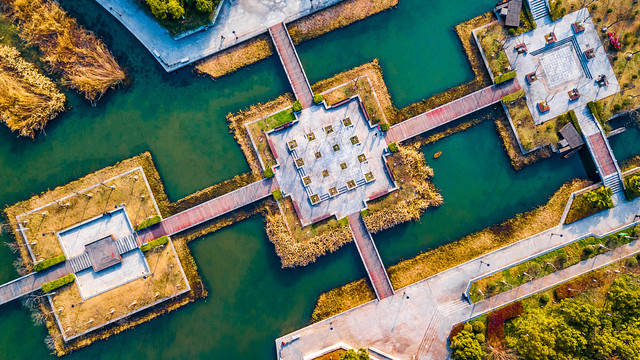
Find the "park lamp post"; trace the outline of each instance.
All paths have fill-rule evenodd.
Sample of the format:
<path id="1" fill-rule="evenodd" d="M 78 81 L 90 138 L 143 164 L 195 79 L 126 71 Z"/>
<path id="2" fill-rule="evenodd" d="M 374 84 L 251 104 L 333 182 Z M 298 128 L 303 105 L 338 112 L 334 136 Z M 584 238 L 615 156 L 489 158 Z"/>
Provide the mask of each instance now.
<path id="1" fill-rule="evenodd" d="M 640 53 L 640 50 L 633 52 L 628 54 L 625 58 L 627 61 L 630 61 L 632 57 L 636 54 Z"/>

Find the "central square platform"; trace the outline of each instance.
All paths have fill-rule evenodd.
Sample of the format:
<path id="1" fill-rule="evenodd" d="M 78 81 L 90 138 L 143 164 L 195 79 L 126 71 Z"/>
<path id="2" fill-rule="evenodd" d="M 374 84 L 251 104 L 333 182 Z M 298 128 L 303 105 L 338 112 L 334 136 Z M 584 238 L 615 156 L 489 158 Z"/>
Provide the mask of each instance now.
<path id="1" fill-rule="evenodd" d="M 578 79 L 583 75 L 583 71 L 579 68 L 577 56 L 571 43 L 569 43 L 542 55 L 540 60 L 542 69 L 543 69 L 547 83 L 549 89 L 553 89 L 557 87 Z"/>
<path id="2" fill-rule="evenodd" d="M 387 150 L 387 145 L 382 134 L 376 126 L 370 126 L 360 106 L 360 101 L 357 97 L 335 108 L 326 108 L 322 105 L 304 109 L 298 117 L 298 122 L 283 130 L 271 132 L 267 136 L 278 154 L 279 169 L 275 172 L 283 193 L 291 196 L 301 221 L 305 226 L 334 214 L 338 219 L 361 210 L 364 206 L 364 201 L 372 195 L 393 189 L 394 185 L 386 171 L 383 156 Z"/>

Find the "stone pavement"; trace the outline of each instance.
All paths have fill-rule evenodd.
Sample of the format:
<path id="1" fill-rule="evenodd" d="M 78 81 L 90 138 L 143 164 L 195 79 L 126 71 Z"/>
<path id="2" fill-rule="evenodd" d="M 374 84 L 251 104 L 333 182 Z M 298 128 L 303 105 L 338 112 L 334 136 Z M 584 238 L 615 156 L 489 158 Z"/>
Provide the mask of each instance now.
<path id="1" fill-rule="evenodd" d="M 560 247 L 591 234 L 601 236 L 619 228 L 640 222 L 637 216 L 640 212 L 640 198 L 631 202 L 615 199 L 620 205 L 569 225 L 559 225 L 455 267 L 399 290 L 392 296 L 383 300 L 370 302 L 282 337 L 276 340 L 276 349 L 280 359 L 302 359 L 305 354 L 310 354 L 339 341 L 357 348 L 371 346 L 402 359 L 443 359 L 448 356 L 447 338 L 452 325 L 479 314 L 480 306 L 475 310 L 461 298 L 471 279 L 488 274 L 555 248 Z M 600 259 L 587 262 L 584 266 L 591 267 L 594 261 L 606 261 Z M 509 301 L 511 295 L 503 295 L 502 300 Z M 493 308 L 502 304 L 493 300 Z M 537 284 L 531 284 L 531 291 L 535 290 Z M 639 244 L 628 245 L 635 250 Z M 618 251 L 628 251 L 626 247 Z"/>
<path id="2" fill-rule="evenodd" d="M 101 5 L 126 27 L 155 57 L 166 71 L 170 72 L 188 65 L 198 60 L 266 32 L 269 27 L 280 22 L 290 22 L 297 19 L 342 1 L 339 0 L 224 0 L 215 24 L 206 29 L 180 39 L 175 40 L 166 29 L 159 24 L 137 4 L 136 0 L 95 0 Z"/>

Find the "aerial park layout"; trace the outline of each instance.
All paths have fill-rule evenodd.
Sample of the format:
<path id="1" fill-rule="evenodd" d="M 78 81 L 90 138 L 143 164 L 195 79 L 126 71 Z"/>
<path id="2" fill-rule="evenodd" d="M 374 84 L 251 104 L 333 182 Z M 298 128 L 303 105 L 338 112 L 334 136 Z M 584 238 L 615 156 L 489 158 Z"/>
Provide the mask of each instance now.
<path id="1" fill-rule="evenodd" d="M 129 156 L 80 176 L 71 163 L 61 168 L 78 178 L 31 196 L 19 194 L 4 208 L 2 228 L 16 259 L 11 266 L 21 275 L 0 285 L 0 309 L 19 301 L 30 310 L 34 324 L 46 327 L 44 342 L 52 354 L 69 356 L 136 335 L 139 327 L 164 323 L 203 302 L 239 301 L 241 294 L 209 293 L 210 284 L 189 242 L 251 217 L 259 217 L 281 275 L 298 267 L 324 266 L 352 246 L 362 280 L 333 282 L 319 297 L 304 327 L 288 325 L 260 333 L 269 340 L 268 356 L 280 359 L 637 359 L 640 355 L 637 324 L 640 320 L 640 157 L 617 160 L 614 141 L 636 135 L 640 125 L 640 44 L 640 8 L 636 0 L 587 1 L 503 0 L 455 28 L 474 79 L 404 108 L 396 109 L 382 74 L 385 64 L 376 59 L 312 84 L 299 54 L 300 43 L 370 17 L 395 13 L 399 1 L 337 0 L 226 1 L 222 0 L 97 0 L 100 11 L 110 15 L 137 39 L 162 73 L 193 71 L 222 82 L 239 69 L 273 56 L 290 92 L 266 102 L 231 111 L 225 120 L 248 165 L 249 171 L 171 202 L 165 164 L 145 149 L 126 150 Z M 0 91 L 0 119 L 14 135 L 37 139 L 18 145 L 27 148 L 47 136 L 48 121 L 67 122 L 68 97 L 91 104 L 82 111 L 105 111 L 102 103 L 135 83 L 100 38 L 72 17 L 73 3 L 8 0 L 0 3 L 0 65 L 3 87 Z M 423 247 L 395 265 L 384 263 L 378 240 L 392 241 L 416 222 L 429 222 L 433 212 L 445 212 L 449 197 L 433 183 L 441 176 L 433 167 L 449 153 L 440 150 L 427 158 L 424 148 L 469 131 L 488 119 L 494 122 L 503 153 L 513 174 L 549 161 L 583 163 L 590 180 L 572 179 L 531 211 L 498 219 L 483 231 L 481 226 L 435 247 Z M 170 358 L 192 357 L 186 347 L 163 356 Z M 446 212 L 455 222 L 464 223 L 466 218 Z M 118 140 L 110 136 L 103 139 L 117 149 Z M 213 331 L 224 336 L 230 329 L 220 326 Z M 258 322 L 243 329 L 259 332 Z M 207 357 L 220 349 L 210 344 Z M 637 146 L 623 156 L 638 155 Z M 473 214 L 492 211 L 475 207 Z M 501 197 L 499 189 L 487 202 Z"/>

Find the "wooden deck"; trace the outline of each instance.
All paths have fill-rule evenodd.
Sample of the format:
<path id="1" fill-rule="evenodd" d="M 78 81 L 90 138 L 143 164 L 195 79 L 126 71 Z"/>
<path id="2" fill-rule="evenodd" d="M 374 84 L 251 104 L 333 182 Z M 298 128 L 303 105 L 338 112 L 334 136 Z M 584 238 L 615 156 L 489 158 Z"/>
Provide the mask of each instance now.
<path id="1" fill-rule="evenodd" d="M 137 240 L 140 245 L 157 238 L 166 235 L 170 236 L 213 219 L 254 202 L 265 198 L 271 195 L 272 191 L 279 188 L 278 184 L 275 178 L 265 179 L 252 183 L 241 188 L 208 201 L 167 218 L 160 223 L 144 229 L 138 232 Z"/>
<path id="2" fill-rule="evenodd" d="M 376 293 L 377 298 L 381 300 L 394 294 L 394 291 L 371 235 L 365 225 L 359 213 L 355 213 L 347 216 L 352 233 L 353 233 L 357 248 L 365 266 L 367 273 Z"/>
<path id="3" fill-rule="evenodd" d="M 285 24 L 279 23 L 269 28 L 269 32 L 275 45 L 278 54 L 293 90 L 295 97 L 299 100 L 304 110 L 313 104 L 313 94 L 305 73 L 295 49 Z"/>
<path id="4" fill-rule="evenodd" d="M 35 291 L 40 290 L 42 285 L 46 283 L 67 275 L 73 273 L 71 268 L 66 260 L 65 262 L 52 267 L 44 271 L 30 274 L 10 282 L 0 285 L 0 305 L 18 298 Z"/>
<path id="5" fill-rule="evenodd" d="M 601 174 L 603 178 L 609 175 L 616 173 L 617 171 L 612 155 L 609 150 L 605 142 L 603 135 L 599 132 L 591 135 L 588 138 L 593 151 L 595 155 L 594 160 L 603 173 Z"/>
<path id="6" fill-rule="evenodd" d="M 490 86 L 431 110 L 404 121 L 391 127 L 384 136 L 388 144 L 396 142 L 400 142 L 436 128 L 500 101 L 505 96 L 513 93 L 521 89 L 519 82 L 515 79 L 506 83 Z"/>

